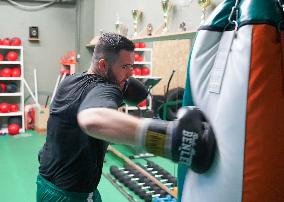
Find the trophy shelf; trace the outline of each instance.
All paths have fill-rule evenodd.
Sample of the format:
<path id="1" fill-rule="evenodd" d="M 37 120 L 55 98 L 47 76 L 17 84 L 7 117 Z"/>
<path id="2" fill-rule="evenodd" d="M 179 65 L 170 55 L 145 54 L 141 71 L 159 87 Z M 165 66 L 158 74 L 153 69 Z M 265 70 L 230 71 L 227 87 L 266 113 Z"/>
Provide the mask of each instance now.
<path id="1" fill-rule="evenodd" d="M 194 39 L 197 32 L 180 32 L 176 33 L 171 33 L 158 35 L 146 36 L 141 37 L 137 37 L 130 39 L 134 42 L 149 42 L 160 41 L 175 40 L 190 39 Z"/>

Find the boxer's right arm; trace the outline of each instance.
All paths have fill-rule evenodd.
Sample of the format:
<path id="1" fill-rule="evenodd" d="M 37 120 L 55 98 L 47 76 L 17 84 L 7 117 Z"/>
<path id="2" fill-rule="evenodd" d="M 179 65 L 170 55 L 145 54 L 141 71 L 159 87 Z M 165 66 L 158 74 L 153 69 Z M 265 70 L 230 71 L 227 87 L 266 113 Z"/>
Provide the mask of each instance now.
<path id="1" fill-rule="evenodd" d="M 216 146 L 215 137 L 212 128 L 207 121 L 201 111 L 195 108 L 185 108 L 184 111 L 178 120 L 169 122 L 167 121 L 152 119 L 140 119 L 111 109 L 103 108 L 89 108 L 78 113 L 78 122 L 82 129 L 88 134 L 93 137 L 115 143 L 144 146 L 147 151 L 156 155 L 163 156 L 176 162 L 185 164 L 191 167 L 196 173 L 203 173 L 209 169 L 213 161 Z"/>

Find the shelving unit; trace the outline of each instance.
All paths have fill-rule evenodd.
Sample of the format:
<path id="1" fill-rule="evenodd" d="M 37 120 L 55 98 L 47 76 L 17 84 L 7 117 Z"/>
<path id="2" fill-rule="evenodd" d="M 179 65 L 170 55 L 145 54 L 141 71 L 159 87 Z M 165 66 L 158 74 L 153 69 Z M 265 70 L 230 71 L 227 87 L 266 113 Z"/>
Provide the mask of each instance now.
<path id="1" fill-rule="evenodd" d="M 138 75 L 140 76 L 133 76 L 136 78 L 147 78 L 152 77 L 152 49 L 150 48 L 135 48 L 135 53 L 139 53 L 139 54 L 143 55 L 144 60 L 142 61 L 136 61 L 134 62 L 134 66 L 138 66 L 140 67 L 144 66 L 144 65 L 148 67 L 150 71 L 150 74 L 148 75 L 142 76 Z"/>
<path id="2" fill-rule="evenodd" d="M 22 123 L 21 127 L 20 132 L 24 132 L 25 130 L 24 123 L 24 80 L 23 82 L 24 76 L 24 72 L 23 51 L 23 46 L 1 46 L 0 44 L 0 53 L 4 55 L 4 56 L 8 53 L 7 52 L 12 50 L 18 53 L 18 59 L 15 61 L 6 61 L 4 57 L 4 60 L 5 61 L 0 61 L 0 72 L 3 68 L 8 67 L 12 67 L 16 65 L 20 67 L 21 73 L 20 77 L 1 77 L 0 75 L 0 82 L 6 83 L 7 84 L 11 83 L 11 81 L 17 85 L 17 91 L 12 93 L 0 93 L 0 102 L 5 102 L 9 103 L 18 104 L 19 106 L 19 111 L 15 112 L 1 113 L 0 111 L 0 117 L 2 123 L 2 127 L 0 127 L 0 132 L 4 133 L 8 133 L 7 123 L 8 119 L 8 117 L 17 116 L 21 116 Z"/>
<path id="3" fill-rule="evenodd" d="M 60 71 L 61 74 L 71 74 L 75 73 L 76 69 L 76 51 L 74 50 L 72 50 L 67 52 L 64 54 L 65 55 L 61 57 L 60 62 L 61 66 Z"/>
<path id="4" fill-rule="evenodd" d="M 150 71 L 149 75 L 142 76 L 140 75 L 133 75 L 134 78 L 140 79 L 147 78 L 151 78 L 152 76 L 152 48 L 135 48 L 135 53 L 139 53 L 139 54 L 143 55 L 143 61 L 135 61 L 134 63 L 134 67 L 139 68 L 146 66 L 148 67 Z M 140 110 L 144 110 L 151 109 L 152 107 L 152 101 L 151 96 L 148 96 L 147 101 L 148 105 L 147 103 L 146 106 L 140 107 Z M 137 110 L 139 109 L 135 106 L 130 106 L 126 105 L 125 108 L 125 113 L 129 113 L 129 111 L 133 110 Z"/>

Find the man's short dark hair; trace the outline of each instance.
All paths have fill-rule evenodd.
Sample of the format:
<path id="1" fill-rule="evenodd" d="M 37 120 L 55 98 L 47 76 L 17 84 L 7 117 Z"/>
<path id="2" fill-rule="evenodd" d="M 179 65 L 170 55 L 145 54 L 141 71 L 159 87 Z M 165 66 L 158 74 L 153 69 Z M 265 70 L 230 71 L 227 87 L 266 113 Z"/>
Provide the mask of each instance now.
<path id="1" fill-rule="evenodd" d="M 100 59 L 103 58 L 108 62 L 111 64 L 116 61 L 119 51 L 123 50 L 130 51 L 134 51 L 135 45 L 134 47 L 134 43 L 125 37 L 121 35 L 114 33 L 104 33 L 99 39 L 99 40 L 95 47 L 92 59 L 93 64 Z"/>

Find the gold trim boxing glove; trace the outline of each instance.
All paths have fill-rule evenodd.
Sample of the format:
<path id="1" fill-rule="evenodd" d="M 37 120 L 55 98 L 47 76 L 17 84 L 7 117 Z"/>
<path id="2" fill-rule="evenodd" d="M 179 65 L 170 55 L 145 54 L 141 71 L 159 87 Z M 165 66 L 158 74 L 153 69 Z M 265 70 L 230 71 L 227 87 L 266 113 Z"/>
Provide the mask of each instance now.
<path id="1" fill-rule="evenodd" d="M 143 123 L 139 131 L 138 140 L 145 148 L 148 152 L 171 159 L 175 162 L 185 164 L 191 167 L 192 170 L 197 173 L 204 173 L 209 169 L 213 161 L 216 148 L 216 142 L 214 133 L 212 128 L 201 111 L 197 108 L 185 107 L 180 110 L 178 114 L 181 114 L 177 120 L 171 122 L 154 119 L 144 119 Z"/>

